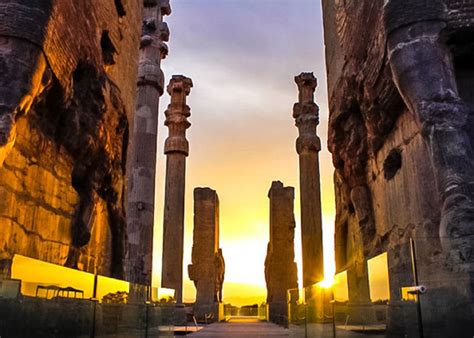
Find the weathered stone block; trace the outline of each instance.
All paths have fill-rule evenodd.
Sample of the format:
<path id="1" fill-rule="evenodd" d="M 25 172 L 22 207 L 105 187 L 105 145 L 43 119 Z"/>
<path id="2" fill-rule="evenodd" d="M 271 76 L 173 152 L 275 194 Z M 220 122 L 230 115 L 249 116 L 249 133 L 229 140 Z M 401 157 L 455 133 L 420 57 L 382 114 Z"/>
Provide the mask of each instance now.
<path id="1" fill-rule="evenodd" d="M 197 293 L 194 308 L 195 316 L 200 320 L 205 320 L 205 315 L 214 314 L 214 320 L 218 320 L 219 316 L 219 308 L 218 303 L 222 302 L 222 292 L 225 270 L 225 264 L 221 249 L 219 247 L 219 200 L 216 192 L 209 188 L 196 188 L 194 191 L 194 224 L 192 258 L 192 264 L 188 266 L 188 270 L 189 278 L 194 281 Z"/>
<path id="2" fill-rule="evenodd" d="M 270 321 L 280 324 L 285 324 L 288 320 L 287 291 L 290 289 L 298 288 L 297 275 L 297 266 L 294 260 L 294 232 L 295 228 L 294 209 L 294 188 L 290 187 L 284 187 L 283 183 L 279 182 L 273 182 L 270 190 L 268 196 L 270 200 L 270 242 L 268 243 L 267 254 L 265 262 L 265 275 L 267 287 L 267 302 L 269 305 L 269 311 Z"/>

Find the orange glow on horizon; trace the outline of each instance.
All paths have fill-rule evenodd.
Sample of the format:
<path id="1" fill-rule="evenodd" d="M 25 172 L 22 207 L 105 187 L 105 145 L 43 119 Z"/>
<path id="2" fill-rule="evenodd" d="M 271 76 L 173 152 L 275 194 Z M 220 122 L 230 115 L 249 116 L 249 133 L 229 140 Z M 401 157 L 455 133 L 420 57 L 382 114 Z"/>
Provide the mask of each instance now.
<path id="1" fill-rule="evenodd" d="M 249 301 L 253 299 L 253 304 L 266 300 L 266 287 L 264 273 L 264 264 L 269 236 L 269 201 L 267 195 L 272 179 L 269 177 L 277 177 L 287 185 L 296 187 L 295 206 L 295 260 L 298 267 L 299 287 L 302 288 L 300 209 L 297 154 L 292 150 L 294 146 L 290 137 L 287 145 L 281 152 L 293 159 L 291 162 L 282 158 L 279 164 L 260 162 L 258 172 L 270 171 L 266 179 L 256 179 L 254 170 L 246 170 L 247 166 L 257 166 L 256 162 L 246 163 L 243 157 L 241 162 L 237 161 L 233 168 L 225 166 L 213 172 L 205 166 L 202 168 L 196 167 L 190 156 L 187 180 L 185 245 L 184 252 L 184 300 L 191 303 L 196 295 L 193 282 L 188 279 L 187 268 L 191 258 L 193 227 L 193 210 L 192 189 L 196 186 L 209 186 L 217 190 L 220 201 L 220 242 L 226 264 L 226 271 L 224 289 L 224 301 L 244 298 Z M 322 164 L 321 171 L 323 224 L 324 263 L 326 280 L 331 280 L 335 273 L 334 236 L 334 194 L 332 182 L 332 166 L 328 160 L 329 154 L 324 151 L 321 155 Z M 155 248 L 154 267 L 155 286 L 159 286 L 161 267 L 161 249 L 162 241 L 161 208 L 157 212 L 155 231 Z M 157 196 L 158 206 L 162 205 L 162 196 Z M 228 287 L 229 283 L 233 285 L 237 284 L 241 287 Z M 271 167 L 280 169 L 276 171 Z M 240 305 L 246 304 L 239 301 Z M 159 181 L 160 186 L 164 183 Z"/>

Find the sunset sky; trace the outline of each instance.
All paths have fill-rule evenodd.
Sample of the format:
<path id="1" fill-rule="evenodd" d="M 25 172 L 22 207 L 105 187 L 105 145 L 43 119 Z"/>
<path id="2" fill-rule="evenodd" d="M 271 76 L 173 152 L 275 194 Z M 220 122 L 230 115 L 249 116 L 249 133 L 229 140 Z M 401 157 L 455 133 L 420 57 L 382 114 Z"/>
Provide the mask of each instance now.
<path id="1" fill-rule="evenodd" d="M 174 74 L 183 74 L 193 79 L 194 87 L 189 98 L 192 125 L 188 132 L 190 152 L 187 163 L 186 200 L 185 263 L 184 301 L 192 301 L 195 295 L 194 284 L 188 280 L 187 267 L 191 258 L 193 219 L 193 188 L 207 186 L 217 190 L 220 200 L 221 244 L 226 263 L 224 301 L 238 305 L 264 301 L 266 296 L 264 273 L 264 263 L 269 235 L 269 204 L 267 193 L 273 180 L 281 180 L 286 185 L 296 187 L 295 212 L 297 224 L 295 245 L 298 268 L 301 269 L 298 159 L 295 148 L 297 132 L 292 115 L 292 108 L 298 96 L 294 76 L 304 71 L 313 71 L 320 82 L 315 98 L 321 110 L 321 124 L 318 131 L 323 141 L 321 156 L 321 172 L 326 270 L 328 275 L 333 273 L 333 242 L 334 196 L 332 181 L 333 170 L 326 144 L 328 114 L 322 24 L 320 2 L 312 0 L 172 0 L 173 14 L 166 19 L 171 30 L 170 55 L 162 64 L 167 80 Z M 157 285 L 161 271 L 161 253 L 165 158 L 163 154 L 163 144 L 168 132 L 163 125 L 165 110 L 170 99 L 165 93 L 160 105 L 156 210 L 154 276 Z"/>

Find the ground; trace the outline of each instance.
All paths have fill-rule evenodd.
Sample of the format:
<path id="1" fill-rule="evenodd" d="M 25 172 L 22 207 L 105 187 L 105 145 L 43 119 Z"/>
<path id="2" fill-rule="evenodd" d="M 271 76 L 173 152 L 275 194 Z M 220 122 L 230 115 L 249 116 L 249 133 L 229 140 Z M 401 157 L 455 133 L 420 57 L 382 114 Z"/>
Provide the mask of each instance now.
<path id="1" fill-rule="evenodd" d="M 243 318 L 241 317 L 234 317 L 227 322 L 223 323 L 216 323 L 208 326 L 201 331 L 190 335 L 190 337 L 210 337 L 219 338 L 223 337 L 228 338 L 251 337 L 257 338 L 264 337 L 272 337 L 277 338 L 290 336 L 289 331 L 281 327 L 274 324 L 263 322 L 259 322 L 258 318 L 250 317 Z"/>

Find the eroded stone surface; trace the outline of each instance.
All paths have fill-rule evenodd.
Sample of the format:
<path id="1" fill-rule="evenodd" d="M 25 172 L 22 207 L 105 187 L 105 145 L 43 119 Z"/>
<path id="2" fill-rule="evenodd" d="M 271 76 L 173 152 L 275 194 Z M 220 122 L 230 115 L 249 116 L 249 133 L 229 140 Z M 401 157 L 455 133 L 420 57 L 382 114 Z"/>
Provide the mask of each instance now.
<path id="1" fill-rule="evenodd" d="M 128 246 L 127 273 L 131 281 L 142 284 L 151 285 L 154 214 L 155 184 L 159 100 L 164 91 L 164 75 L 161 69 L 161 61 L 167 56 L 168 48 L 165 42 L 169 40 L 169 29 L 163 20 L 165 15 L 169 15 L 171 11 L 168 0 L 156 1 L 144 2 L 140 46 L 137 88 L 137 99 L 133 125 L 131 132 L 131 142 L 129 154 L 128 169 L 127 224 L 129 241 Z"/>
<path id="2" fill-rule="evenodd" d="M 185 103 L 193 85 L 192 80 L 181 75 L 174 75 L 166 89 L 171 97 L 171 103 L 165 112 L 166 118 L 165 124 L 169 129 L 169 135 L 165 142 L 165 153 L 167 158 L 166 169 L 165 193 L 163 227 L 162 287 L 176 290 L 176 299 L 178 303 L 182 303 L 183 276 L 184 225 L 185 201 L 185 184 L 186 158 L 189 153 L 189 144 L 186 138 L 186 131 L 191 125 L 187 119 L 191 115 L 190 107 Z"/>
<path id="3" fill-rule="evenodd" d="M 314 93 L 317 86 L 317 80 L 312 73 L 303 73 L 295 78 L 299 92 L 299 102 L 294 105 L 293 117 L 295 118 L 299 134 L 296 144 L 296 148 L 299 155 L 300 172 L 301 224 L 302 246 L 303 280 L 303 286 L 308 287 L 324 279 L 324 274 L 322 234 L 321 200 L 319 166 L 319 152 L 321 149 L 321 142 L 317 134 L 316 130 L 319 123 L 319 108 L 314 101 Z"/>
<path id="4" fill-rule="evenodd" d="M 222 290 L 225 272 L 225 263 L 222 251 L 219 247 L 219 200 L 216 192 L 209 188 L 196 188 L 194 191 L 194 226 L 192 256 L 192 264 L 188 266 L 188 270 L 189 278 L 194 282 L 196 289 L 196 299 L 194 310 L 196 318 L 203 319 L 206 314 L 214 313 L 214 319 L 217 320 L 218 314 L 218 303 L 222 301 Z"/>
<path id="5" fill-rule="evenodd" d="M 453 335 L 453 331 L 472 332 L 469 309 L 473 299 L 471 283 L 474 260 L 472 254 L 474 217 L 472 133 L 472 88 L 474 79 L 471 65 L 473 37 L 471 26 L 474 17 L 472 1 L 440 0 L 392 0 L 388 1 L 323 1 L 330 104 L 329 146 L 336 169 L 336 263 L 339 271 L 350 268 L 351 279 L 349 287 L 356 301 L 368 301 L 368 284 L 362 281 L 366 278 L 365 260 L 385 251 L 389 254 L 391 305 L 389 322 L 393 334 L 403 335 L 403 304 L 400 292 L 401 287 L 414 284 L 408 243 L 410 236 L 416 239 L 418 249 L 420 282 L 433 290 L 423 296 L 426 327 L 430 326 L 430 334 Z"/>
<path id="6" fill-rule="evenodd" d="M 16 253 L 101 274 L 124 277 L 123 270 L 127 239 L 123 206 L 129 122 L 133 114 L 139 33 L 140 5 L 133 1 L 121 1 L 122 7 L 120 12 L 114 0 L 69 2 L 55 0 L 41 1 L 28 1 L 7 0 L 0 3 L 0 159 L 1 201 L 0 222 L 2 226 L 0 259 L 9 260 Z"/>
<path id="7" fill-rule="evenodd" d="M 294 233 L 295 229 L 294 208 L 294 188 L 290 187 L 284 187 L 283 183 L 275 181 L 272 185 L 268 195 L 270 202 L 270 239 L 267 249 L 267 254 L 265 262 L 265 276 L 267 288 L 267 302 L 269 305 L 269 311 L 270 321 L 279 324 L 283 324 L 288 321 L 287 291 L 290 289 L 298 288 L 297 275 L 297 266 L 294 260 Z"/>

